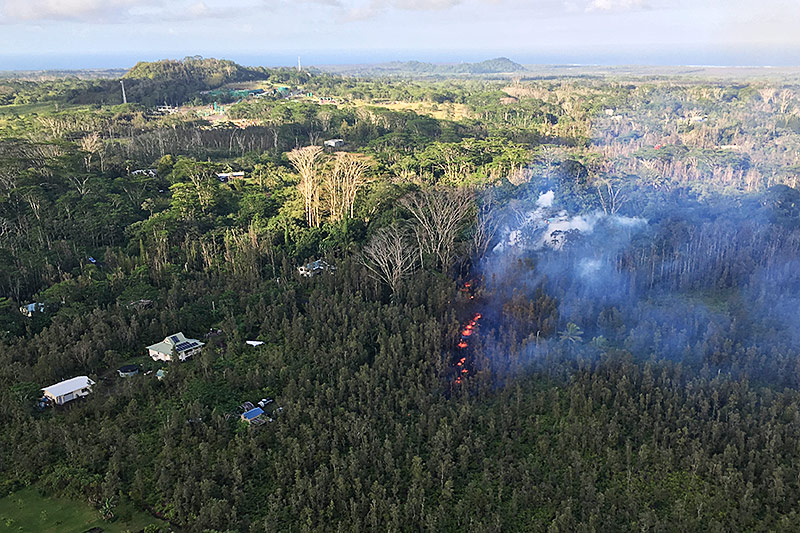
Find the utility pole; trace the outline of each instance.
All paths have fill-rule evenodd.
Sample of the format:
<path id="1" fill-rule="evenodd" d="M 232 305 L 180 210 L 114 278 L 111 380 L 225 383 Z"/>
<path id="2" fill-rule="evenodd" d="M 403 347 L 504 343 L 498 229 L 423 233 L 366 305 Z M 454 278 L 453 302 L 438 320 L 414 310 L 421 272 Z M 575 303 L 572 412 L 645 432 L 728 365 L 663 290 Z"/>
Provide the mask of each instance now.
<path id="1" fill-rule="evenodd" d="M 121 79 L 120 81 L 122 89 L 123 104 L 127 104 L 127 100 L 125 90 L 124 84 L 124 80 Z"/>

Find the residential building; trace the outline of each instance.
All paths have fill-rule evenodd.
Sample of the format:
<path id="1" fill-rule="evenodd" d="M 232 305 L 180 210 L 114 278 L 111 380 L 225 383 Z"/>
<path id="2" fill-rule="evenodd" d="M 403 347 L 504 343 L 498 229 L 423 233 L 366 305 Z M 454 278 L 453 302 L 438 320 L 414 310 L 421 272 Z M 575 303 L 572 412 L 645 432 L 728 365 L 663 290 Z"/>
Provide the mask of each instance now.
<path id="1" fill-rule="evenodd" d="M 321 273 L 327 271 L 333 272 L 337 269 L 321 259 L 298 267 L 298 271 L 302 276 L 306 277 L 310 277 Z"/>
<path id="2" fill-rule="evenodd" d="M 163 341 L 147 347 L 148 353 L 153 360 L 171 361 L 174 354 L 177 355 L 179 360 L 183 361 L 197 353 L 201 350 L 204 343 L 198 340 L 186 338 L 182 332 L 166 337 Z"/>
<path id="3" fill-rule="evenodd" d="M 77 398 L 87 396 L 91 391 L 91 387 L 96 383 L 86 376 L 77 376 L 43 389 L 44 397 L 51 401 L 57 405 L 62 405 Z"/>

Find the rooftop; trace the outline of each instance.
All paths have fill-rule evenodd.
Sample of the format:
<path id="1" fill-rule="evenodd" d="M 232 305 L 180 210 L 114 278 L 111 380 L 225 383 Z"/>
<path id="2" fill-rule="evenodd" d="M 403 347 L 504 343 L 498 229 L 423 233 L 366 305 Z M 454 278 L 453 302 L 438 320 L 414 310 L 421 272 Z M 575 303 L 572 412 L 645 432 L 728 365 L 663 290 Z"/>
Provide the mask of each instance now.
<path id="1" fill-rule="evenodd" d="M 78 376 L 42 389 L 46 393 L 55 397 L 61 396 L 68 393 L 80 390 L 95 384 L 95 382 L 86 376 Z"/>
<path id="2" fill-rule="evenodd" d="M 205 344 L 195 339 L 187 339 L 182 332 L 177 333 L 177 334 L 166 337 L 163 341 L 147 347 L 149 350 L 153 350 L 165 354 L 171 354 L 174 347 L 176 353 L 180 354 L 204 345 Z"/>
<path id="3" fill-rule="evenodd" d="M 246 420 L 250 421 L 265 413 L 260 407 L 256 407 L 242 414 L 242 417 Z"/>

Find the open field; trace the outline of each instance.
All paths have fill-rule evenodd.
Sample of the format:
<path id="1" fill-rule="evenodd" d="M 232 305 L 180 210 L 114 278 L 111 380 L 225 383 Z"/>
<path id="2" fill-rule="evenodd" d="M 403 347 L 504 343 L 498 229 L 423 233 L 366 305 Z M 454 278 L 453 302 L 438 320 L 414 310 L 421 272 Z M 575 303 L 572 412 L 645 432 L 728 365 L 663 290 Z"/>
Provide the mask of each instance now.
<path id="1" fill-rule="evenodd" d="M 165 526 L 164 522 L 151 517 L 145 513 L 136 511 L 127 505 L 120 505 L 117 509 L 117 520 L 110 522 L 101 519 L 97 510 L 84 503 L 66 499 L 42 496 L 36 488 L 30 487 L 0 499 L 0 533 L 24 533 L 28 532 L 43 533 L 81 533 L 97 526 L 107 533 L 134 531 L 140 531 L 150 524 Z"/>
<path id="2" fill-rule="evenodd" d="M 413 111 L 418 114 L 430 116 L 439 120 L 456 120 L 470 118 L 469 108 L 465 104 L 453 103 L 445 103 L 439 104 L 428 102 L 406 102 L 402 101 L 384 102 L 370 102 L 355 100 L 354 105 L 359 106 L 366 105 L 378 107 L 383 107 L 395 111 Z"/>

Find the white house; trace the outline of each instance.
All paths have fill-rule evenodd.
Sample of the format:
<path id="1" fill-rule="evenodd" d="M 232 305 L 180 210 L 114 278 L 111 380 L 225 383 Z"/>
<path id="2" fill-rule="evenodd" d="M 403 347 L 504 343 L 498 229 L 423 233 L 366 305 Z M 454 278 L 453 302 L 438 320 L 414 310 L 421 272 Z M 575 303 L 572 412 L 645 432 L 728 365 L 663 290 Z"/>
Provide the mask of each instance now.
<path id="1" fill-rule="evenodd" d="M 148 353 L 153 360 L 171 361 L 173 354 L 177 355 L 181 362 L 199 352 L 204 344 L 198 340 L 186 338 L 181 331 L 177 334 L 166 337 L 163 341 L 147 347 Z"/>
<path id="2" fill-rule="evenodd" d="M 79 376 L 61 382 L 43 389 L 44 396 L 57 405 L 62 405 L 74 399 L 88 395 L 91 391 L 91 386 L 96 383 L 86 376 Z"/>

